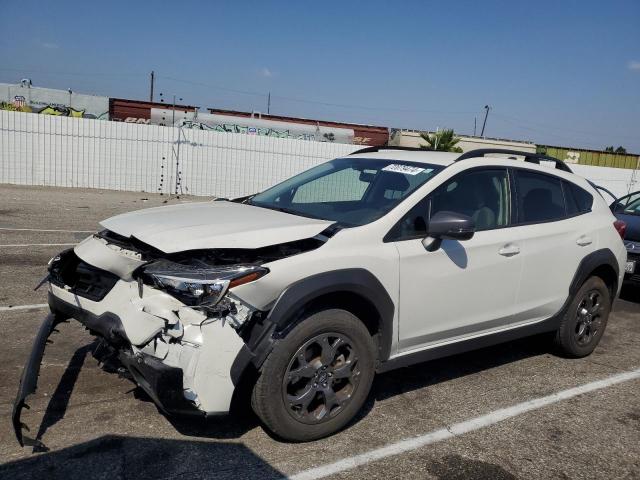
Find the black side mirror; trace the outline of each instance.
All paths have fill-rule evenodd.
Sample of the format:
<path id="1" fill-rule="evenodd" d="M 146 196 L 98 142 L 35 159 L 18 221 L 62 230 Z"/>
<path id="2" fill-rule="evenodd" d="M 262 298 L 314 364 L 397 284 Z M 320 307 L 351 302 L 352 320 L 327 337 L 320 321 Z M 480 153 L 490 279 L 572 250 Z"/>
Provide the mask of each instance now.
<path id="1" fill-rule="evenodd" d="M 426 239 L 422 243 L 428 251 L 434 251 L 440 248 L 443 239 L 468 240 L 472 238 L 475 232 L 475 224 L 472 218 L 465 215 L 448 211 L 442 211 L 437 213 L 429 220 L 428 231 L 428 237 L 434 240 Z"/>

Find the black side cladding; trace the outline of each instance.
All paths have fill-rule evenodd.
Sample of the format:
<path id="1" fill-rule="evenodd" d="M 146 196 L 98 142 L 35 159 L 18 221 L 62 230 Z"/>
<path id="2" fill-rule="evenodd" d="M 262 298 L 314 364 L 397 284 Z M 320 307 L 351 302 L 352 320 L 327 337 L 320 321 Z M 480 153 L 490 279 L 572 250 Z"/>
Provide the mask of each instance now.
<path id="1" fill-rule="evenodd" d="M 604 266 L 609 267 L 613 270 L 615 277 L 613 285 L 609 285 L 612 290 L 611 301 L 614 301 L 618 286 L 619 265 L 615 256 L 611 250 L 607 248 L 603 248 L 595 251 L 584 257 L 578 267 L 570 286 L 570 295 L 575 294 L 586 280 L 588 279 L 589 275 L 597 269 Z M 604 278 L 605 282 L 608 279 Z"/>
<path id="2" fill-rule="evenodd" d="M 232 381 L 236 384 L 250 363 L 259 368 L 273 347 L 274 341 L 292 328 L 303 312 L 305 307 L 318 298 L 333 294 L 346 293 L 354 294 L 371 304 L 379 317 L 379 342 L 378 361 L 383 362 L 389 358 L 391 348 L 395 307 L 386 289 L 372 273 L 364 269 L 354 268 L 324 272 L 298 281 L 285 289 L 266 316 L 262 315 L 253 323 L 251 331 L 246 333 L 245 344 L 232 365 L 231 372 Z"/>
<path id="3" fill-rule="evenodd" d="M 25 402 L 27 397 L 36 391 L 40 367 L 45 349 L 47 344 L 48 338 L 55 329 L 58 324 L 65 320 L 64 318 L 51 313 L 44 319 L 36 336 L 33 345 L 32 350 L 26 363 L 23 369 L 15 402 L 14 402 L 12 414 L 12 421 L 16 437 L 21 446 L 25 445 L 44 448 L 41 442 L 36 439 L 32 439 L 23 435 L 23 428 L 29 431 L 28 427 L 21 422 L 21 415 L 23 408 L 30 408 Z"/>

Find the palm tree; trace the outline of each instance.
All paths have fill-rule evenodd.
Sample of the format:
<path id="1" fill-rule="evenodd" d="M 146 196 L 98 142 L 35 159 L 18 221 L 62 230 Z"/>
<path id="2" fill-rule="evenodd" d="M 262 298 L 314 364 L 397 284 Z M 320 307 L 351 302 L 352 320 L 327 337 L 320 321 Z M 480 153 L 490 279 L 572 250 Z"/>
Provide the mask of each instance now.
<path id="1" fill-rule="evenodd" d="M 453 129 L 445 129 L 432 134 L 426 133 L 421 133 L 420 135 L 428 144 L 421 144 L 419 148 L 430 150 L 462 153 L 463 149 L 455 145 L 460 141 L 460 138 L 455 136 Z"/>

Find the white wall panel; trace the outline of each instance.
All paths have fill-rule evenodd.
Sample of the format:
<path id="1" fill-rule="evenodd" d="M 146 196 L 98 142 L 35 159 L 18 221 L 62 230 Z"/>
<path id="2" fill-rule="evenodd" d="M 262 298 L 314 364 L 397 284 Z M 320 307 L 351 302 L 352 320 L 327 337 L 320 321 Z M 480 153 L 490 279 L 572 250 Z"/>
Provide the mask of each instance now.
<path id="1" fill-rule="evenodd" d="M 0 183 L 95 188 L 122 190 L 171 193 L 179 192 L 201 195 L 230 197 L 253 193 L 314 165 L 356 150 L 358 146 L 215 132 L 119 122 L 97 122 L 93 120 L 4 111 L 0 111 Z"/>
<path id="2" fill-rule="evenodd" d="M 341 144 L 253 135 L 218 132 L 118 122 L 106 122 L 87 119 L 41 115 L 1 110 L 0 115 L 0 183 L 95 188 L 121 190 L 172 193 L 179 192 L 206 196 L 234 197 L 253 193 L 329 159 L 342 156 L 360 148 L 356 145 Z M 640 178 L 636 179 L 634 170 L 577 165 L 570 165 L 574 171 L 620 195 L 640 188 Z"/>

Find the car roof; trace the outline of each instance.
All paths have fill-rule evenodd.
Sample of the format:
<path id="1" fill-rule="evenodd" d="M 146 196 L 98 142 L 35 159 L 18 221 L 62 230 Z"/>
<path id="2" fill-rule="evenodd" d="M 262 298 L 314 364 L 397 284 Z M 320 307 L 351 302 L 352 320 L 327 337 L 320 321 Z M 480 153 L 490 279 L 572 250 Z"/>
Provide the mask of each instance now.
<path id="1" fill-rule="evenodd" d="M 398 150 L 386 149 L 375 152 L 354 153 L 348 156 L 352 158 L 391 160 L 408 161 L 412 162 L 437 165 L 446 166 L 451 165 L 461 155 L 458 153 L 431 151 L 426 150 L 422 151 L 418 150 Z"/>
<path id="2" fill-rule="evenodd" d="M 444 152 L 425 150 L 405 150 L 401 149 L 395 150 L 392 146 L 378 151 L 367 151 L 360 153 L 356 152 L 347 156 L 351 158 L 390 160 L 395 160 L 445 166 L 453 165 L 461 154 L 452 152 Z M 469 157 L 462 162 L 471 167 L 483 165 L 492 166 L 513 166 L 555 175 L 578 184 L 584 187 L 589 185 L 585 178 L 574 172 L 567 172 L 546 164 L 551 162 L 534 163 L 521 160 L 513 160 L 514 156 L 508 153 L 503 154 L 496 152 L 488 156 Z"/>

